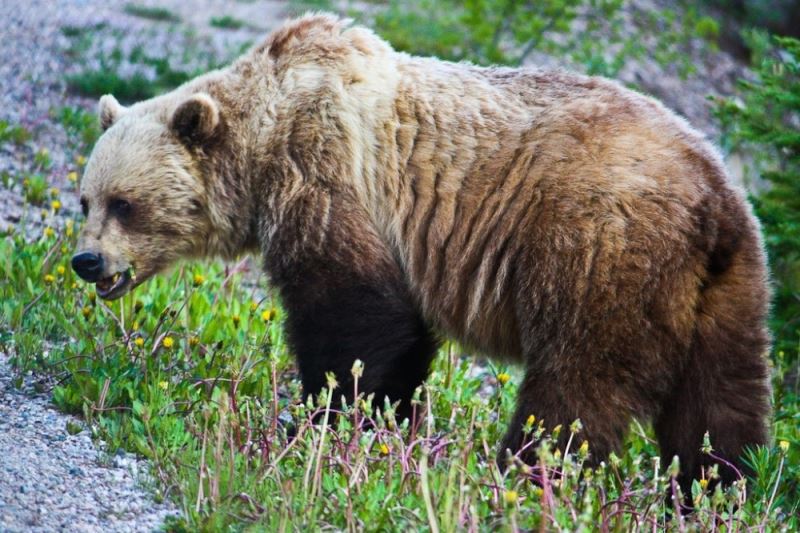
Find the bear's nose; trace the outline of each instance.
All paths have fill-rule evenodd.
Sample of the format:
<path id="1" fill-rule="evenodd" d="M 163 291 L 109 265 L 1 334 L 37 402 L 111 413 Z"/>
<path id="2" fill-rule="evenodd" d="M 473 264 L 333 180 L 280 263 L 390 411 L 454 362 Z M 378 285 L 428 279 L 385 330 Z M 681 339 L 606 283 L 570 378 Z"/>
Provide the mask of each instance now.
<path id="1" fill-rule="evenodd" d="M 98 281 L 101 277 L 103 270 L 103 260 L 101 255 L 90 252 L 80 252 L 73 256 L 71 263 L 73 270 L 83 279 L 90 282 Z"/>

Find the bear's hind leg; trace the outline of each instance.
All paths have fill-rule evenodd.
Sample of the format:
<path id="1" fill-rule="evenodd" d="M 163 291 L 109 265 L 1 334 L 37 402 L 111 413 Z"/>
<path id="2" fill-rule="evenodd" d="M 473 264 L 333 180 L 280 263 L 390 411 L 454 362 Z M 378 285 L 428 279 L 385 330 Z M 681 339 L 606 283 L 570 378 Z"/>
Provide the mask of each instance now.
<path id="1" fill-rule="evenodd" d="M 725 270 L 710 281 L 701 293 L 694 336 L 686 364 L 674 390 L 664 403 L 655 424 L 663 462 L 667 465 L 675 455 L 680 459 L 681 472 L 679 482 L 684 495 L 690 500 L 692 480 L 706 475 L 705 469 L 717 463 L 722 483 L 729 483 L 748 472 L 741 457 L 745 447 L 767 443 L 767 421 L 770 409 L 769 371 L 766 356 L 769 344 L 765 323 L 768 295 L 764 278 L 758 274 L 763 264 L 756 243 L 748 247 L 743 245 Z M 701 452 L 705 432 L 709 433 L 713 456 Z"/>
<path id="2" fill-rule="evenodd" d="M 563 451 L 570 437 L 570 425 L 579 418 L 583 428 L 571 444 L 573 452 L 587 439 L 590 449 L 589 464 L 596 464 L 605 459 L 611 451 L 618 449 L 633 414 L 627 401 L 620 396 L 608 393 L 615 390 L 615 385 L 598 383 L 597 376 L 584 376 L 579 372 L 568 374 L 564 373 L 529 369 L 519 389 L 516 408 L 499 451 L 498 463 L 505 467 L 507 450 L 514 454 L 521 451 L 519 458 L 529 464 L 535 464 L 537 443 L 530 443 L 530 437 L 524 434 L 523 428 L 531 415 L 535 416 L 536 421 L 542 421 L 548 433 L 561 424 L 557 447 Z M 604 391 L 596 396 L 595 391 Z"/>

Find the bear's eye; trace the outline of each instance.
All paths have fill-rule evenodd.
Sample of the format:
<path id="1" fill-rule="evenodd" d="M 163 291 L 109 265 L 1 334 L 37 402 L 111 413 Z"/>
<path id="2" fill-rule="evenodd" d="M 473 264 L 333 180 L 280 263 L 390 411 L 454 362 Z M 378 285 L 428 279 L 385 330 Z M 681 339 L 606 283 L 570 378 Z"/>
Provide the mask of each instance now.
<path id="1" fill-rule="evenodd" d="M 89 209 L 87 200 L 84 198 L 80 198 L 80 203 L 82 211 L 84 217 L 88 216 Z"/>
<path id="2" fill-rule="evenodd" d="M 131 209 L 131 205 L 128 201 L 121 199 L 111 199 L 108 208 L 111 213 L 121 218 L 127 217 L 130 213 Z"/>

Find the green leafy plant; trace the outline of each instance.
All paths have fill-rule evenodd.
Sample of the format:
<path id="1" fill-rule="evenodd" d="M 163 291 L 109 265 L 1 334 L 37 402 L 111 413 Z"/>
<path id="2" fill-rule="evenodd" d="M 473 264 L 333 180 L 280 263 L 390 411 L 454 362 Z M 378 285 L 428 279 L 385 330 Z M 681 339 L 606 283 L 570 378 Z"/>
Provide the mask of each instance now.
<path id="1" fill-rule="evenodd" d="M 124 12 L 130 15 L 157 21 L 172 22 L 180 22 L 180 17 L 168 9 L 161 7 L 157 7 L 134 4 L 127 4 L 124 8 Z"/>
<path id="2" fill-rule="evenodd" d="M 210 25 L 214 27 L 226 29 L 239 29 L 246 26 L 246 22 L 242 20 L 229 15 L 217 17 L 212 17 L 210 20 Z"/>

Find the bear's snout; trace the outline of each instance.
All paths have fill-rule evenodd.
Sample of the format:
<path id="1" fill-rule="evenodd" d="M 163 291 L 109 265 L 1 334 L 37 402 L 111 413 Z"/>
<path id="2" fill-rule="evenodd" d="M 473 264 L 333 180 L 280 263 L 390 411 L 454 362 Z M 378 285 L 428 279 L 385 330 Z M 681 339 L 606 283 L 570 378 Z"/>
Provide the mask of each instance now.
<path id="1" fill-rule="evenodd" d="M 104 268 L 104 264 L 102 256 L 92 252 L 84 251 L 74 255 L 71 261 L 72 268 L 80 277 L 89 282 L 95 282 L 101 279 Z"/>

